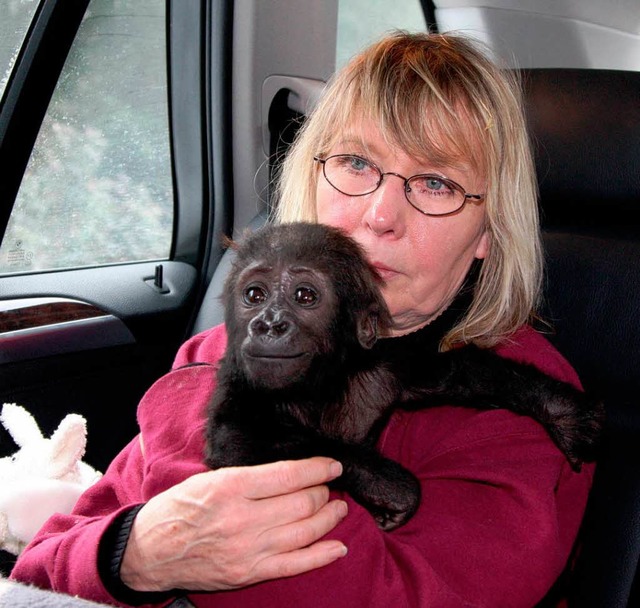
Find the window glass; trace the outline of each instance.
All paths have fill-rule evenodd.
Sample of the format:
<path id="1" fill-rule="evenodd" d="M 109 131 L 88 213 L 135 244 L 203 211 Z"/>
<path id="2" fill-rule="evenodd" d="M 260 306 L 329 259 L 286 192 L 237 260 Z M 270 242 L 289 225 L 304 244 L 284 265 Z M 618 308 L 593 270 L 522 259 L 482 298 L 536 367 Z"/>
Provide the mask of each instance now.
<path id="1" fill-rule="evenodd" d="M 3 93 L 17 57 L 19 51 L 38 4 L 37 0 L 1 0 L 0 5 L 0 98 Z"/>
<path id="2" fill-rule="evenodd" d="M 42 125 L 21 186 L 0 251 L 0 273 L 25 272 L 167 258 L 171 246 L 173 206 L 168 123 L 165 8 L 165 0 L 92 0 L 73 44 Z"/>
<path id="3" fill-rule="evenodd" d="M 338 69 L 353 55 L 385 33 L 395 29 L 401 29 L 409 31 L 425 31 L 426 23 L 420 0 L 405 0 L 401 3 L 396 0 L 339 0 L 338 12 L 336 65 Z"/>

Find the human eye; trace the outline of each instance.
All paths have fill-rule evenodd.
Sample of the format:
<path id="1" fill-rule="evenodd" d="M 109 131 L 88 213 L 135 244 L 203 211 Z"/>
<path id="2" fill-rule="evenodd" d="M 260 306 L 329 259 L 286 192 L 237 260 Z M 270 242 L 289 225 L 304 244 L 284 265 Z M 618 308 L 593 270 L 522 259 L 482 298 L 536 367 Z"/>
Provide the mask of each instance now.
<path id="1" fill-rule="evenodd" d="M 368 174 L 375 171 L 373 164 L 369 161 L 359 156 L 353 155 L 339 155 L 334 157 L 336 160 L 336 165 L 344 171 L 355 175 L 364 174 Z"/>
<path id="2" fill-rule="evenodd" d="M 324 174 L 331 185 L 339 191 L 349 196 L 360 196 L 374 191 L 378 186 L 381 179 L 380 173 L 374 164 L 362 157 L 354 154 L 338 154 L 328 158 L 325 163 Z"/>
<path id="3" fill-rule="evenodd" d="M 446 197 L 454 197 L 456 194 L 456 190 L 450 185 L 446 179 L 433 175 L 420 175 L 411 179 L 410 184 L 411 189 L 419 196 Z"/>

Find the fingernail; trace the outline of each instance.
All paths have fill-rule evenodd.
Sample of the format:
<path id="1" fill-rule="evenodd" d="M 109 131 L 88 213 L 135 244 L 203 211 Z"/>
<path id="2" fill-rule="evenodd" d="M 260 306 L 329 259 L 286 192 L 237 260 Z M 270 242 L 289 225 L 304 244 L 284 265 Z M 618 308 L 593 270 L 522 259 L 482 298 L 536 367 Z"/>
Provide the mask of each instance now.
<path id="1" fill-rule="evenodd" d="M 329 557 L 332 559 L 338 559 L 343 557 L 347 555 L 348 551 L 347 547 L 343 543 L 335 544 L 332 543 L 331 547 L 328 549 Z"/>
<path id="2" fill-rule="evenodd" d="M 348 506 L 346 502 L 344 501 L 338 501 L 338 505 L 337 507 L 338 511 L 338 515 L 342 518 L 346 517 L 348 513 Z"/>
<path id="3" fill-rule="evenodd" d="M 335 461 L 331 463 L 330 468 L 330 473 L 333 477 L 337 477 L 341 475 L 343 471 L 343 468 L 341 463 L 337 461 Z"/>

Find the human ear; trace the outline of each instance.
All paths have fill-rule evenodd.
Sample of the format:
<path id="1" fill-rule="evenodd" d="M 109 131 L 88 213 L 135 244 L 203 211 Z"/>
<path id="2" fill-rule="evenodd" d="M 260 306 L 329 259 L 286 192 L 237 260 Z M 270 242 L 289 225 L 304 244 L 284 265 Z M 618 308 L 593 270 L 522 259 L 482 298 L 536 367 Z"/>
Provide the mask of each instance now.
<path id="1" fill-rule="evenodd" d="M 477 259 L 482 259 L 486 258 L 489 252 L 491 243 L 489 232 L 485 229 L 480 237 L 477 245 L 474 256 Z"/>

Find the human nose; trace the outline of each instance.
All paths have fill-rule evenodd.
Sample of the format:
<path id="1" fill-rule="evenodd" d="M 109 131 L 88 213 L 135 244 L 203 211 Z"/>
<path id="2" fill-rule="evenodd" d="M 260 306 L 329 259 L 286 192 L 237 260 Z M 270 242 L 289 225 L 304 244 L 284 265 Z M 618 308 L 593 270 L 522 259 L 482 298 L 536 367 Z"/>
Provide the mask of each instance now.
<path id="1" fill-rule="evenodd" d="M 396 173 L 388 172 L 382 175 L 382 180 L 379 187 L 369 197 L 369 205 L 364 218 L 366 224 L 376 234 L 391 233 L 399 237 L 404 231 L 404 214 L 408 205 L 405 194 L 405 178 Z"/>

